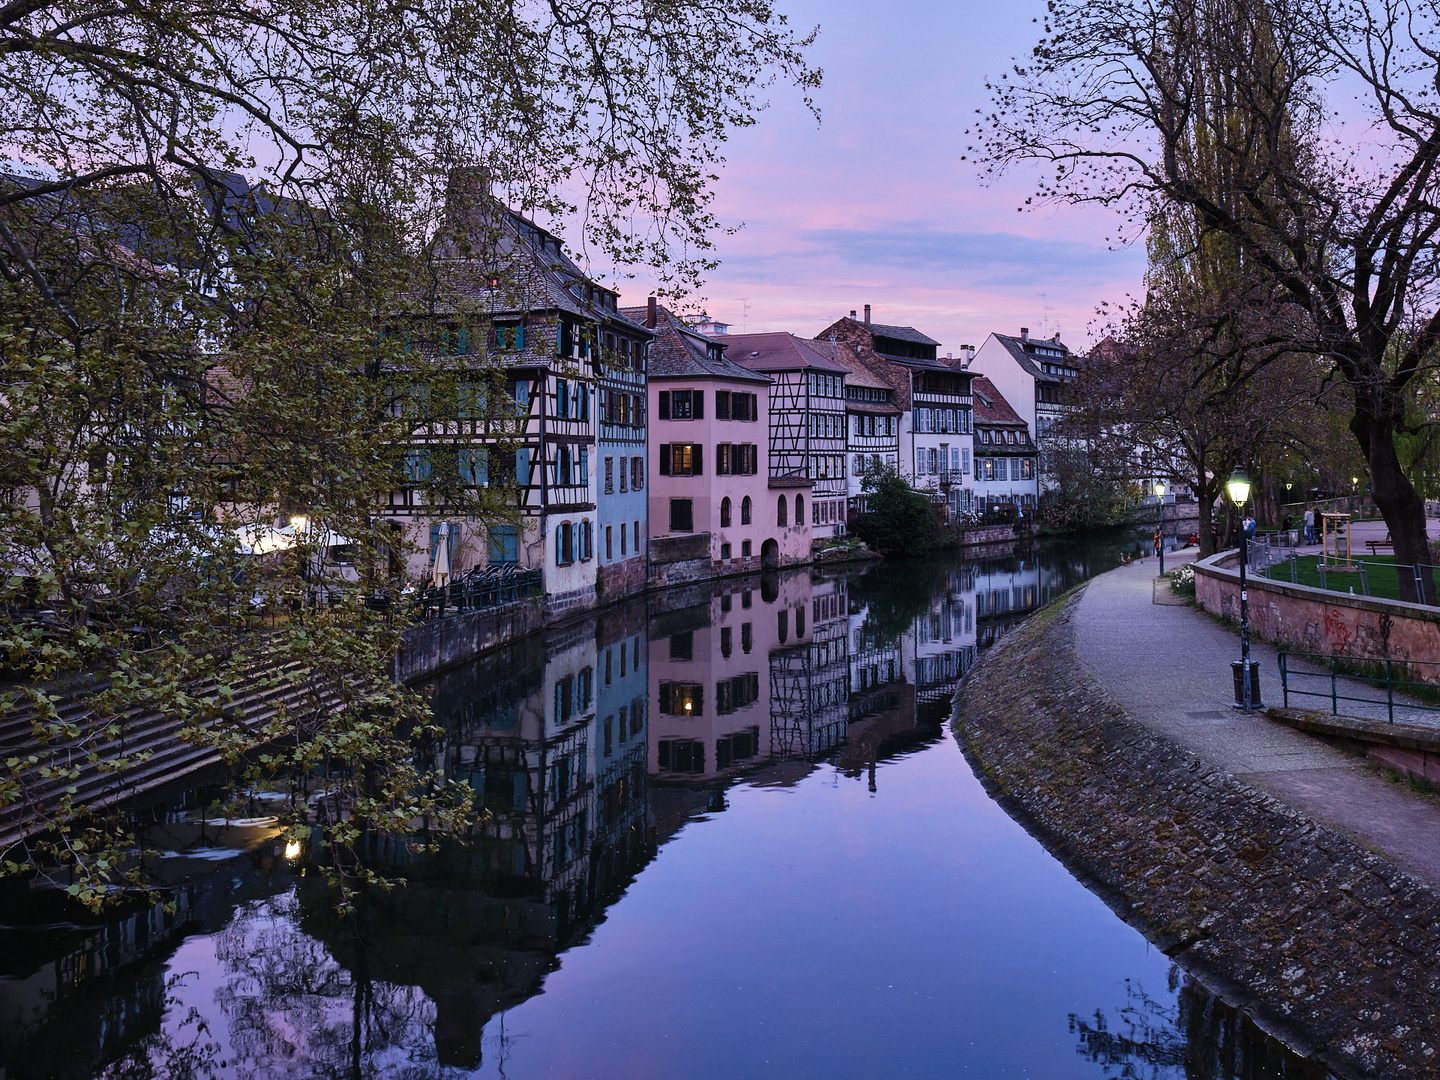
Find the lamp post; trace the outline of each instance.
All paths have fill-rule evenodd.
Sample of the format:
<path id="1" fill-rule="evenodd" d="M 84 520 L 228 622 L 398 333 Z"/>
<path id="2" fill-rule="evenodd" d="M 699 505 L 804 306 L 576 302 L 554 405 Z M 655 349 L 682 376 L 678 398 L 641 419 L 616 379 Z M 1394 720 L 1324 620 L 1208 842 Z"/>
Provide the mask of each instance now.
<path id="1" fill-rule="evenodd" d="M 1157 552 L 1159 560 L 1159 574 L 1163 577 L 1165 573 L 1164 564 L 1163 537 L 1163 499 L 1166 488 L 1163 480 L 1156 480 L 1153 486 L 1154 493 L 1157 497 L 1158 510 L 1157 519 Z"/>
<path id="2" fill-rule="evenodd" d="M 1249 654 L 1248 625 L 1248 602 L 1246 586 L 1246 565 L 1248 561 L 1248 541 L 1243 524 L 1243 516 L 1240 531 L 1240 620 L 1242 696 L 1240 706 L 1242 713 L 1251 714 L 1253 700 Z M 1250 480 L 1243 468 L 1237 466 L 1225 484 L 1238 513 L 1242 511 L 1250 492 Z"/>

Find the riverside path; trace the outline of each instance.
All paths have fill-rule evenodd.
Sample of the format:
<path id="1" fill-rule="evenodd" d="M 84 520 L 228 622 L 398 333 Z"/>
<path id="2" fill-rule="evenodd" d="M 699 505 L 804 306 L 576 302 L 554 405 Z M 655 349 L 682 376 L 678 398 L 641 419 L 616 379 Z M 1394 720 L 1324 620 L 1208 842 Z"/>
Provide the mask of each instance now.
<path id="1" fill-rule="evenodd" d="M 1239 635 L 1192 606 L 1155 603 L 1155 561 L 1153 557 L 1099 576 L 1087 584 L 1074 617 L 1076 651 L 1081 662 L 1129 717 L 1173 739 L 1203 759 L 1302 812 L 1346 834 L 1366 848 L 1402 866 L 1433 886 L 1440 885 L 1440 807 L 1386 781 L 1375 768 L 1310 736 L 1272 722 L 1259 713 L 1247 717 L 1232 708 L 1231 661 L 1239 659 Z M 1251 656 L 1260 663 L 1261 689 L 1267 705 L 1280 695 L 1277 652 L 1265 644 L 1251 641 Z"/>

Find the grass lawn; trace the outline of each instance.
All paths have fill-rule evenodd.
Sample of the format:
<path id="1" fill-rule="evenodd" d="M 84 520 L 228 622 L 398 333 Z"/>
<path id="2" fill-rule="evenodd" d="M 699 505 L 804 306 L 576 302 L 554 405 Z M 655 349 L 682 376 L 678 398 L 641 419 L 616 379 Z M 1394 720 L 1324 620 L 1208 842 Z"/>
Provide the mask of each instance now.
<path id="1" fill-rule="evenodd" d="M 1364 580 L 1360 572 L 1329 571 L 1323 581 L 1317 567 L 1318 556 L 1299 556 L 1297 563 L 1296 583 L 1317 588 L 1323 588 L 1342 593 L 1349 593 L 1352 589 L 1356 595 L 1368 595 L 1378 598 L 1400 600 L 1398 579 L 1393 556 L 1374 556 L 1364 559 Z M 1267 577 L 1280 581 L 1291 581 L 1289 560 L 1270 567 Z M 1406 565 L 1403 572 L 1410 574 L 1410 567 Z"/>

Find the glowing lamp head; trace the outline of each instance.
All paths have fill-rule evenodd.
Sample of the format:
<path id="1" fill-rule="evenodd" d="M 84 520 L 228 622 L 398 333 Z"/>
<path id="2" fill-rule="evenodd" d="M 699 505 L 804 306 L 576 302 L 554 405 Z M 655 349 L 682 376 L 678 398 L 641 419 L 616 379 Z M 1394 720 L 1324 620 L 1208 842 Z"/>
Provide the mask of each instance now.
<path id="1" fill-rule="evenodd" d="M 1229 495 L 1233 503 L 1238 507 L 1243 506 L 1248 500 L 1251 487 L 1250 479 L 1244 469 L 1237 466 L 1227 481 L 1226 486 Z"/>
<path id="2" fill-rule="evenodd" d="M 1153 487 L 1154 494 L 1159 498 L 1163 498 L 1166 490 L 1166 486 L 1163 480 L 1155 480 Z"/>
<path id="3" fill-rule="evenodd" d="M 308 517 L 305 515 L 295 515 L 290 517 L 290 527 L 297 533 L 301 533 L 306 531 L 308 527 Z"/>
<path id="4" fill-rule="evenodd" d="M 292 838 L 288 840 L 285 846 L 284 853 L 285 858 L 291 860 L 297 859 L 301 853 L 301 843 L 299 839 Z"/>

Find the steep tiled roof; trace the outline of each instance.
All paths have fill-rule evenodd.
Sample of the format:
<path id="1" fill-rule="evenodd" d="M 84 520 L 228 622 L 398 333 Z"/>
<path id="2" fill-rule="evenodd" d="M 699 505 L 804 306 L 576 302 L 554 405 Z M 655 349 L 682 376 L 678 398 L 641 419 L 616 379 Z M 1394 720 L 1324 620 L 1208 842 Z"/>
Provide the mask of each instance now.
<path id="1" fill-rule="evenodd" d="M 1046 373 L 1040 365 L 1057 360 L 1071 364 L 1075 362 L 1069 351 L 1068 347 L 1058 340 L 1058 335 L 1052 339 L 1023 338 L 995 333 L 994 336 L 1011 354 L 1028 374 L 1043 381 L 1058 381 L 1060 377 Z M 1064 352 L 1064 357 L 1053 357 L 1037 356 L 1035 351 L 1040 348 L 1054 349 Z"/>
<path id="2" fill-rule="evenodd" d="M 974 419 L 976 424 L 993 424 L 1026 426 L 1024 420 L 1014 410 L 990 380 L 982 376 L 974 378 L 972 385 Z"/>
<path id="3" fill-rule="evenodd" d="M 726 342 L 707 337 L 694 331 L 664 306 L 657 306 L 657 326 L 654 331 L 656 336 L 651 346 L 648 374 L 652 378 L 687 377 L 714 377 L 763 384 L 771 382 L 768 376 L 749 370 L 730 361 L 723 352 L 719 360 L 709 358 L 709 350 L 712 343 L 724 346 Z M 648 316 L 647 307 L 628 307 L 620 310 L 626 318 L 643 326 Z"/>
<path id="4" fill-rule="evenodd" d="M 773 332 L 727 336 L 728 347 L 727 356 L 744 367 L 757 371 L 814 370 L 832 374 L 844 374 L 847 370 L 815 349 L 816 343 L 802 339 L 788 332 Z"/>
<path id="5" fill-rule="evenodd" d="M 845 344 L 819 340 L 811 340 L 804 343 L 827 359 L 846 369 L 846 385 L 851 385 L 888 390 L 892 389 L 889 383 L 875 375 L 855 354 L 853 350 Z"/>

